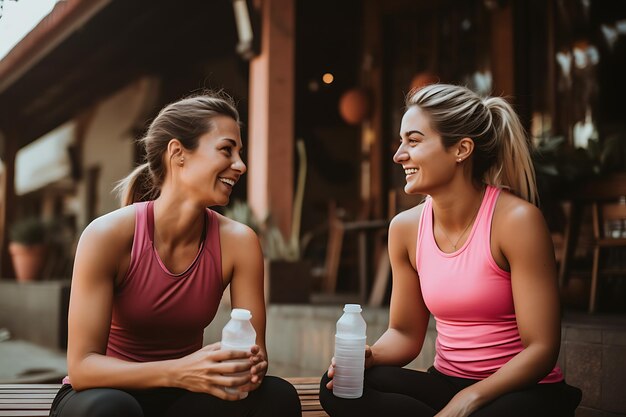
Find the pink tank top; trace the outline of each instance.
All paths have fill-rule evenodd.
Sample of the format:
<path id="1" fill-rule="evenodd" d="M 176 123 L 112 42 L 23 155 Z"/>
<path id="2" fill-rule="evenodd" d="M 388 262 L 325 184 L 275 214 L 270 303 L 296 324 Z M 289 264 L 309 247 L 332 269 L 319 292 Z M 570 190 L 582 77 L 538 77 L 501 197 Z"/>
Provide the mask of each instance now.
<path id="1" fill-rule="evenodd" d="M 523 349 L 515 315 L 511 283 L 511 274 L 501 269 L 493 258 L 490 247 L 491 225 L 495 206 L 500 190 L 488 185 L 479 211 L 465 244 L 454 253 L 446 253 L 440 250 L 434 238 L 432 200 L 427 198 L 422 213 L 419 226 L 416 257 L 416 262 L 423 297 L 426 305 L 436 320 L 437 335 L 434 368 L 447 375 L 473 379 L 483 379 L 493 374 Z M 556 366 L 540 383 L 560 382 L 563 378 L 560 368 Z"/>
<path id="2" fill-rule="evenodd" d="M 172 274 L 162 262 L 154 245 L 154 217 L 153 202 L 135 203 L 136 219 L 131 259 L 126 276 L 115 291 L 110 331 L 106 355 L 130 361 L 143 362 L 180 358 L 202 348 L 203 330 L 214 318 L 223 293 L 218 217 L 215 213 L 207 208 L 205 220 L 206 228 L 205 237 L 194 260 L 186 270 L 179 274 Z"/>

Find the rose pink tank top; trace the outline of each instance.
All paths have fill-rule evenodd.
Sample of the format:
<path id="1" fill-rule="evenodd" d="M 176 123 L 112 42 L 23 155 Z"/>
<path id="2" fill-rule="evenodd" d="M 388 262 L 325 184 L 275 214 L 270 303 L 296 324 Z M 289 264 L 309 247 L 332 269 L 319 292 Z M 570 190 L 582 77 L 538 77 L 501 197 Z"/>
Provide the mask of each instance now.
<path id="1" fill-rule="evenodd" d="M 490 242 L 492 217 L 500 189 L 488 185 L 479 211 L 465 244 L 454 253 L 446 253 L 440 250 L 434 238 L 432 200 L 427 198 L 421 216 L 418 235 L 416 261 L 424 301 L 436 320 L 437 335 L 434 368 L 447 375 L 473 379 L 483 379 L 494 373 L 523 349 L 516 321 L 511 284 L 511 274 L 498 266 L 492 256 Z M 563 378 L 560 368 L 556 366 L 540 383 L 560 382 Z"/>
<path id="2" fill-rule="evenodd" d="M 179 274 L 172 274 L 162 262 L 154 245 L 154 217 L 153 202 L 134 203 L 136 214 L 135 230 L 129 268 L 125 278 L 115 290 L 111 323 L 106 355 L 130 361 L 141 362 L 179 358 L 202 348 L 203 330 L 214 318 L 223 293 L 218 217 L 212 210 L 206 210 L 204 239 L 193 262 L 185 271 Z"/>

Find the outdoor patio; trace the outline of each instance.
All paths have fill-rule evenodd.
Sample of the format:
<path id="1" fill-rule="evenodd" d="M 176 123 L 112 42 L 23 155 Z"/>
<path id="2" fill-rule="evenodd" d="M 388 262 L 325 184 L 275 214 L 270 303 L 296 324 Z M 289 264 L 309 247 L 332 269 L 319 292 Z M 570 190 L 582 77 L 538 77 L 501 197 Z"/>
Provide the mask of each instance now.
<path id="1" fill-rule="evenodd" d="M 66 372 L 63 340 L 56 335 L 66 334 L 65 309 L 67 281 L 54 283 L 46 282 L 28 284 L 0 283 L 0 323 L 15 323 L 7 328 L 6 340 L 0 342 L 0 383 L 58 382 Z M 626 397 L 623 390 L 626 385 L 626 314 L 589 314 L 580 310 L 566 310 L 563 317 L 561 350 L 559 362 L 569 383 L 582 389 L 583 398 L 576 417 L 610 417 L 626 415 Z M 309 376 L 321 376 L 326 369 L 333 354 L 335 325 L 342 312 L 341 305 L 279 305 L 269 305 L 267 313 L 267 347 L 271 365 L 268 373 L 285 377 Z M 368 343 L 373 343 L 387 328 L 389 311 L 387 307 L 365 307 L 363 315 L 368 325 Z M 413 369 L 427 369 L 433 362 L 436 331 L 431 319 L 422 353 L 407 366 Z M 228 320 L 230 309 L 227 297 L 222 304 L 214 321 L 205 331 L 204 343 L 211 343 L 221 338 L 221 329 Z M 47 299 L 60 301 L 41 301 L 42 290 L 57 295 Z"/>

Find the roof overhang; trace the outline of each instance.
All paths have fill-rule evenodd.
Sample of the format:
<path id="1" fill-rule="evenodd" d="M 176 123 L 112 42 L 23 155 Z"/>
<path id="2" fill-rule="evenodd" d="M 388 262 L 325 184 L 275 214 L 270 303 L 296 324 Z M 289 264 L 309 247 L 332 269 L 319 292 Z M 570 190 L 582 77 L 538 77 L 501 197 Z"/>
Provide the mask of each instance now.
<path id="1" fill-rule="evenodd" d="M 81 0 L 66 0 L 57 2 L 52 11 L 7 54 L 0 62 L 0 94 L 19 79 L 31 68 L 69 36 L 77 30 L 112 0 L 95 0 L 91 1 Z"/>
<path id="2" fill-rule="evenodd" d="M 189 0 L 179 3 L 163 0 L 66 0 L 58 3 L 50 14 L 0 62 L 0 130 L 9 130 L 19 142 L 18 147 L 22 147 L 64 123 L 102 99 L 142 75 L 180 74 L 184 76 L 186 70 L 197 64 L 235 53 L 237 37 L 231 0 Z"/>

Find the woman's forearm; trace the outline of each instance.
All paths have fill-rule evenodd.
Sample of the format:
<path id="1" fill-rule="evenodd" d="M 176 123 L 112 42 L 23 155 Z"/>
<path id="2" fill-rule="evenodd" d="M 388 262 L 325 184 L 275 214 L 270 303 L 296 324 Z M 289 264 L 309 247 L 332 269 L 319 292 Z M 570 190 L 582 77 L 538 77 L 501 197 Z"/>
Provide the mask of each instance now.
<path id="1" fill-rule="evenodd" d="M 465 389 L 469 391 L 473 394 L 475 403 L 475 410 L 499 397 L 507 393 L 518 390 L 537 383 L 547 375 L 553 369 L 559 350 L 552 347 L 535 344 L 527 347 L 514 357 L 496 372 L 487 378 Z"/>
<path id="2" fill-rule="evenodd" d="M 175 380 L 173 373 L 174 360 L 170 360 L 151 362 L 130 362 L 94 353 L 83 358 L 75 364 L 69 366 L 71 383 L 74 389 L 81 390 L 92 388 L 103 387 L 135 389 L 175 386 Z"/>

